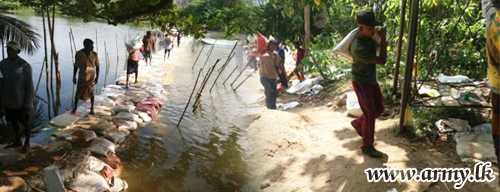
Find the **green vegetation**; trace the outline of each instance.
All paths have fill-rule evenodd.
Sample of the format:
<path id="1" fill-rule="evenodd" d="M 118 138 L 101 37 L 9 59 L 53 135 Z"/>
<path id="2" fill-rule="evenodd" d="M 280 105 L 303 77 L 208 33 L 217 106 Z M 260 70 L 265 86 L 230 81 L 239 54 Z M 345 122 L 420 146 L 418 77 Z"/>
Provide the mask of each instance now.
<path id="1" fill-rule="evenodd" d="M 16 1 L 0 1 L 0 11 L 16 10 L 21 8 L 21 3 L 20 3 Z"/>

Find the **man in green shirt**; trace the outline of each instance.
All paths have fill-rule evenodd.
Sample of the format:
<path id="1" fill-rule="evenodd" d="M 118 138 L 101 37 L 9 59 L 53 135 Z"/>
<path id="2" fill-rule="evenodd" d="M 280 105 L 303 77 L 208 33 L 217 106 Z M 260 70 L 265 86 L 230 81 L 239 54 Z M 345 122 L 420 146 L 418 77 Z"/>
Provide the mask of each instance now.
<path id="1" fill-rule="evenodd" d="M 384 105 L 381 92 L 376 77 L 376 64 L 385 64 L 387 57 L 387 51 L 386 32 L 385 28 L 375 29 L 381 24 L 375 18 L 373 11 L 362 11 L 357 14 L 357 21 L 359 30 L 358 35 L 351 44 L 350 50 L 353 57 L 352 72 L 352 83 L 358 99 L 363 115 L 351 122 L 351 124 L 356 130 L 358 134 L 364 139 L 361 147 L 362 152 L 372 157 L 378 158 L 383 157 L 383 153 L 380 152 L 373 147 L 375 128 L 375 123 L 376 119 L 384 110 Z M 372 38 L 377 32 L 381 38 L 380 46 L 381 48 L 379 57 L 377 54 L 377 43 Z"/>

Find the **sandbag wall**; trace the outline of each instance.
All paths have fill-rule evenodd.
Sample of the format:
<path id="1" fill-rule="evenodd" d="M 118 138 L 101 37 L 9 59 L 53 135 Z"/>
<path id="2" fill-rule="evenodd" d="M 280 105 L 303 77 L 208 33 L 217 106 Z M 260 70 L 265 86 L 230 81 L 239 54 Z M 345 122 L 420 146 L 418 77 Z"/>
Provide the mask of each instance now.
<path id="1" fill-rule="evenodd" d="M 142 125 L 151 121 L 158 115 L 166 99 L 163 82 L 153 79 L 159 79 L 167 73 L 155 71 L 156 75 L 150 76 L 142 82 L 133 84 L 126 90 L 121 77 L 116 81 L 116 85 L 108 85 L 102 89 L 101 94 L 95 96 L 94 109 L 94 115 L 89 115 L 91 106 L 90 102 L 85 102 L 78 106 L 75 115 L 68 112 L 58 115 L 42 128 L 46 134 L 45 139 L 49 140 L 43 149 L 49 151 L 63 148 L 69 151 L 63 160 L 54 162 L 59 170 L 61 179 L 67 189 L 78 191 L 124 191 L 128 186 L 126 182 L 118 178 L 120 170 L 121 160 L 115 154 L 116 149 L 128 136 Z M 39 190 L 46 191 L 43 171 L 26 180 L 30 187 Z"/>

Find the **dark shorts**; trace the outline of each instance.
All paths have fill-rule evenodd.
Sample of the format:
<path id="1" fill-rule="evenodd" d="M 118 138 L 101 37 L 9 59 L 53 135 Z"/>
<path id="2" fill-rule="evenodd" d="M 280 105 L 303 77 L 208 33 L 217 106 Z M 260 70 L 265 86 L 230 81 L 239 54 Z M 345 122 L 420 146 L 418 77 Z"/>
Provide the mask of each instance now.
<path id="1" fill-rule="evenodd" d="M 145 50 L 144 53 L 144 57 L 147 58 L 151 58 L 152 56 L 150 51 Z"/>
<path id="2" fill-rule="evenodd" d="M 6 110 L 5 119 L 10 122 L 17 122 L 15 121 L 24 122 L 29 122 L 29 112 L 22 109 L 4 109 Z"/>
<path id="3" fill-rule="evenodd" d="M 165 53 L 170 52 L 172 50 L 170 49 L 165 49 Z"/>
<path id="4" fill-rule="evenodd" d="M 127 63 L 127 74 L 139 73 L 138 72 L 138 63 L 139 62 L 135 61 L 129 59 Z"/>

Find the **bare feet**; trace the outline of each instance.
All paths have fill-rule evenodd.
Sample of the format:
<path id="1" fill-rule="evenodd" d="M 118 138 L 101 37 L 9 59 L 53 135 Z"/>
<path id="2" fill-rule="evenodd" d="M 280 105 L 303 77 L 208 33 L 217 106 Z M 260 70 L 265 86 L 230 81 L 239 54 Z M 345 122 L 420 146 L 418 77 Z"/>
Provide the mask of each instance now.
<path id="1" fill-rule="evenodd" d="M 94 115 L 94 111 L 92 111 L 94 110 L 90 111 L 89 115 Z"/>

